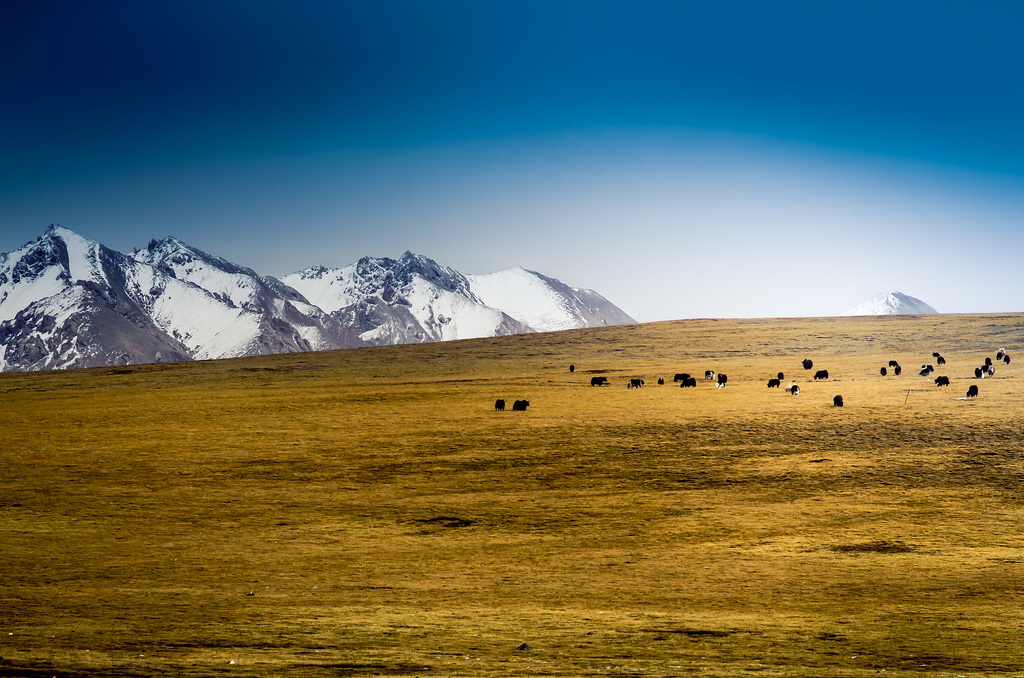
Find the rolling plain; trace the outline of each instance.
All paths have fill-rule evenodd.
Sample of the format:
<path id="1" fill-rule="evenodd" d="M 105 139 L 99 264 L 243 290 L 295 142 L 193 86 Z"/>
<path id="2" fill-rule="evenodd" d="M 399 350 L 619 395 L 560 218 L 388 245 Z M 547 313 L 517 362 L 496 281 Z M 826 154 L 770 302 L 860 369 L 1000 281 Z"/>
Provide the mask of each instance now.
<path id="1" fill-rule="evenodd" d="M 1024 314 L 676 321 L 432 344 L 0 376 L 0 676 L 735 676 L 1024 675 Z M 972 373 L 1002 347 L 1014 360 L 984 380 Z M 798 398 L 765 384 L 780 371 L 802 388 Z M 527 412 L 494 411 L 495 399 L 530 401 Z M 916 374 L 935 351 L 947 360 L 930 378 Z M 679 388 L 671 378 L 682 371 L 698 376 L 696 388 Z M 800 365 L 807 357 L 830 378 L 816 382 Z M 705 369 L 728 374 L 724 389 L 702 379 Z M 902 376 L 879 375 L 890 359 L 903 365 Z M 610 386 L 590 387 L 594 375 L 608 376 Z M 626 389 L 628 378 L 644 378 L 644 388 Z M 980 386 L 978 398 L 963 398 L 971 383 Z M 936 387 L 935 375 L 949 375 L 951 386 Z"/>

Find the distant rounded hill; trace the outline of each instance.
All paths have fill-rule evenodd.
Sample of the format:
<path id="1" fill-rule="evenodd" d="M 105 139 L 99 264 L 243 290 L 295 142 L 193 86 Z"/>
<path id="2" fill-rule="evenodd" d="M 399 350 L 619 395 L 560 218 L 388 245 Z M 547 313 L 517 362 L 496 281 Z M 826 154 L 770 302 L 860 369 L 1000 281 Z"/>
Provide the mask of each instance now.
<path id="1" fill-rule="evenodd" d="M 888 291 L 876 295 L 858 305 L 839 314 L 841 316 L 862 316 L 939 313 L 933 307 L 921 300 L 896 291 Z"/>

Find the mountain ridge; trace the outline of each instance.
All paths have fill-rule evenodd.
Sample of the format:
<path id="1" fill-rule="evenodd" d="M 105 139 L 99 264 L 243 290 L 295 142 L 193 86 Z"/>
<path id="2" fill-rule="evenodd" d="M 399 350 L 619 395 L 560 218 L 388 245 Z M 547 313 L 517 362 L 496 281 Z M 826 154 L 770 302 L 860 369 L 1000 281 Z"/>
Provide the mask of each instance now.
<path id="1" fill-rule="evenodd" d="M 346 267 L 334 268 L 314 266 L 281 278 L 284 283 L 298 290 L 313 302 L 349 326 L 361 328 L 361 338 L 373 344 L 402 343 L 473 338 L 614 324 L 632 323 L 636 321 L 595 292 L 567 286 L 555 279 L 518 268 L 485 276 L 463 274 L 430 259 L 407 251 L 398 259 L 365 257 Z M 521 304 L 509 304 L 485 283 L 494 277 L 506 279 L 517 271 L 532 276 L 535 286 L 543 286 L 545 293 L 522 300 L 523 286 L 518 289 Z M 587 313 L 576 312 L 574 317 L 559 324 L 544 322 L 543 318 L 566 308 L 587 309 Z"/>
<path id="2" fill-rule="evenodd" d="M 474 289 L 475 276 L 467 276 L 424 256 L 406 252 L 398 259 L 364 257 L 344 268 L 317 266 L 277 279 L 205 252 L 170 236 L 125 255 L 54 224 L 41 236 L 12 252 L 0 254 L 0 371 L 22 371 L 221 358 L 414 342 L 442 341 L 636 321 L 595 292 L 570 287 L 553 278 L 530 272 L 549 292 L 532 300 L 543 308 L 518 305 L 538 327 L 486 303 Z M 537 321 L 568 308 L 576 308 L 575 322 L 563 327 Z"/>

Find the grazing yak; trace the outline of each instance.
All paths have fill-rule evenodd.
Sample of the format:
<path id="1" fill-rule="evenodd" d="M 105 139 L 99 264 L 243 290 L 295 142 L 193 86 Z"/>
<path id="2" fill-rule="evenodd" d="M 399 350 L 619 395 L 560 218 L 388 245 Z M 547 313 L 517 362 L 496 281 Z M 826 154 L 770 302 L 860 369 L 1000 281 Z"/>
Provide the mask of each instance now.
<path id="1" fill-rule="evenodd" d="M 728 378 L 726 374 L 719 373 L 717 376 L 716 388 L 721 388 L 725 386 L 727 382 Z"/>
<path id="2" fill-rule="evenodd" d="M 779 372 L 777 375 L 777 379 L 781 380 L 780 381 L 784 379 L 784 374 L 783 372 Z"/>
<path id="3" fill-rule="evenodd" d="M 998 361 L 1002 360 L 1005 354 L 1005 348 L 1000 348 L 996 355 L 996 361 Z"/>
<path id="4" fill-rule="evenodd" d="M 707 380 L 711 381 L 715 380 L 716 376 L 715 372 L 711 370 L 706 370 L 705 375 L 705 380 Z"/>
<path id="5" fill-rule="evenodd" d="M 830 377 L 827 370 L 818 370 L 814 375 L 814 380 L 826 380 Z"/>
<path id="6" fill-rule="evenodd" d="M 495 411 L 505 411 L 505 399 L 497 399 L 495 402 Z"/>
<path id="7" fill-rule="evenodd" d="M 809 359 L 805 359 L 802 361 L 802 365 L 805 370 L 809 370 L 813 368 L 813 361 Z"/>
<path id="8" fill-rule="evenodd" d="M 919 376 L 927 376 L 934 371 L 934 367 L 929 364 L 925 364 L 927 365 L 922 365 L 921 370 L 919 373 Z"/>
<path id="9" fill-rule="evenodd" d="M 950 382 L 948 376 L 939 376 L 935 378 L 935 386 L 949 386 Z"/>
<path id="10" fill-rule="evenodd" d="M 842 395 L 836 395 L 833 400 L 834 407 L 843 407 L 843 399 Z"/>
<path id="11" fill-rule="evenodd" d="M 774 378 L 776 379 L 769 379 L 767 386 L 769 388 L 775 388 L 780 387 L 780 379 Z"/>
<path id="12" fill-rule="evenodd" d="M 525 400 L 517 400 L 513 402 L 512 411 L 526 411 L 526 410 L 530 403 Z"/>
<path id="13" fill-rule="evenodd" d="M 880 367 L 880 372 L 881 376 L 887 376 L 887 369 L 886 367 L 882 367 L 881 369 Z"/>
<path id="14" fill-rule="evenodd" d="M 644 380 L 637 378 L 633 378 L 629 380 L 627 385 L 627 389 L 632 388 L 641 388 L 644 384 Z"/>
<path id="15" fill-rule="evenodd" d="M 988 366 L 986 369 L 987 374 L 990 376 L 994 376 L 994 366 Z"/>
<path id="16" fill-rule="evenodd" d="M 575 372 L 575 365 L 573 364 L 572 363 L 569 367 L 570 374 Z"/>
<path id="17" fill-rule="evenodd" d="M 889 367 L 894 367 L 898 366 L 898 362 L 895 360 L 890 360 L 888 364 Z"/>
<path id="18" fill-rule="evenodd" d="M 975 378 L 982 378 L 986 375 L 986 371 L 981 368 L 977 368 L 974 370 L 974 374 Z"/>
<path id="19" fill-rule="evenodd" d="M 979 392 L 977 385 L 971 385 L 966 393 L 966 397 L 970 398 L 971 397 L 977 397 Z"/>
<path id="20" fill-rule="evenodd" d="M 985 366 L 987 367 L 992 365 L 992 359 L 987 357 L 985 359 Z"/>
<path id="21" fill-rule="evenodd" d="M 680 387 L 683 388 L 692 387 L 696 387 L 696 377 L 688 377 L 683 379 Z"/>
<path id="22" fill-rule="evenodd" d="M 591 386 L 602 386 L 608 384 L 608 380 L 607 377 L 601 376 L 596 376 L 591 378 Z"/>
<path id="23" fill-rule="evenodd" d="M 894 368 L 894 375 L 896 376 L 900 376 L 901 374 L 901 370 L 902 370 L 901 366 L 897 364 Z"/>
<path id="24" fill-rule="evenodd" d="M 936 364 L 941 365 L 942 365 L 946 364 L 946 360 L 941 355 L 936 357 Z"/>
<path id="25" fill-rule="evenodd" d="M 657 382 L 659 386 L 660 385 L 664 385 L 664 379 L 659 377 Z"/>
<path id="26" fill-rule="evenodd" d="M 689 378 L 691 374 L 685 373 L 678 373 L 674 375 L 673 382 L 677 382 L 682 381 Z"/>
<path id="27" fill-rule="evenodd" d="M 1004 355 L 1003 360 L 1004 364 L 1007 364 L 1007 366 L 1010 362 L 1010 356 L 1008 355 Z"/>
<path id="28" fill-rule="evenodd" d="M 799 386 L 794 383 L 790 386 L 786 388 L 786 393 L 790 393 L 794 396 L 798 396 L 800 392 Z"/>

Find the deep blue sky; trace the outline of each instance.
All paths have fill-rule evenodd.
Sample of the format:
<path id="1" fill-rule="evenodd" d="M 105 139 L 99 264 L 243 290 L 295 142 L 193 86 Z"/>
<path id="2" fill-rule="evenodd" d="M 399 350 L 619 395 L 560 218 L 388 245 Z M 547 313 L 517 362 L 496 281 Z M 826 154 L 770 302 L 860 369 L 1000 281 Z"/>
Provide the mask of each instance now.
<path id="1" fill-rule="evenodd" d="M 167 234 L 271 276 L 318 264 L 343 266 L 364 255 L 397 257 L 408 248 L 468 273 L 485 273 L 521 265 L 576 285 L 594 288 L 641 320 L 704 316 L 830 315 L 893 288 L 948 312 L 1024 311 L 1024 57 L 1024 4 L 1016 2 L 507 2 L 374 2 L 203 2 L 7 3 L 0 10 L 0 251 L 11 251 L 56 222 L 123 252 Z"/>

